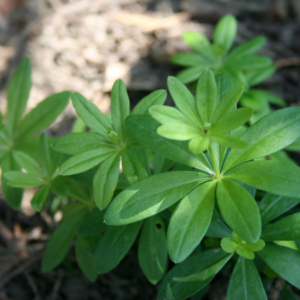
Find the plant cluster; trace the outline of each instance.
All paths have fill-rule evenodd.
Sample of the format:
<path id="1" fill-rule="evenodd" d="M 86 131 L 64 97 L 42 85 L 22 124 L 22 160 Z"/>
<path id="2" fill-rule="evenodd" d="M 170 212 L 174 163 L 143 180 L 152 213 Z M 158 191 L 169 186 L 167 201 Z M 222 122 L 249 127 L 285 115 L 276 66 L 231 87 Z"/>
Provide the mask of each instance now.
<path id="1" fill-rule="evenodd" d="M 107 273 L 116 267 L 137 240 L 139 263 L 147 279 L 154 284 L 159 283 L 158 300 L 182 300 L 196 294 L 199 300 L 207 293 L 206 287 L 222 269 L 232 270 L 227 293 L 227 300 L 267 299 L 268 289 L 276 277 L 281 276 L 288 283 L 282 291 L 282 297 L 292 297 L 293 293 L 288 284 L 300 288 L 300 216 L 297 206 L 300 202 L 300 168 L 295 164 L 286 164 L 284 160 L 269 159 L 272 155 L 294 143 L 300 136 L 300 107 L 283 108 L 274 112 L 266 111 L 253 121 L 253 106 L 243 104 L 244 108 L 237 108 L 238 103 L 251 93 L 269 93 L 248 88 L 264 80 L 274 72 L 274 66 L 269 58 L 251 54 L 263 45 L 264 39 L 260 37 L 245 43 L 228 53 L 236 35 L 236 20 L 231 16 L 225 16 L 217 25 L 212 46 L 204 36 L 191 32 L 183 37 L 198 54 L 179 54 L 173 58 L 174 63 L 184 62 L 192 67 L 180 73 L 178 77 L 168 77 L 168 88 L 176 107 L 164 106 L 167 94 L 164 90 L 154 91 L 140 101 L 130 114 L 129 98 L 124 84 L 120 79 L 115 82 L 111 95 L 111 116 L 106 116 L 92 103 L 78 93 L 64 92 L 48 97 L 22 119 L 30 89 L 30 64 L 27 58 L 23 60 L 9 84 L 6 123 L 1 122 L 1 146 L 2 189 L 9 204 L 16 210 L 20 207 L 23 188 L 37 188 L 30 204 L 37 211 L 46 209 L 53 214 L 58 210 L 63 210 L 63 220 L 49 240 L 42 263 L 42 270 L 47 273 L 60 265 L 69 253 L 75 239 L 75 254 L 80 270 L 93 282 L 99 274 Z M 54 121 L 68 103 L 70 96 L 80 120 L 88 127 L 56 139 L 37 134 Z M 179 80 L 186 82 L 196 81 L 196 96 Z M 176 265 L 168 271 L 169 257 Z M 263 282 L 259 273 L 264 273 Z"/>

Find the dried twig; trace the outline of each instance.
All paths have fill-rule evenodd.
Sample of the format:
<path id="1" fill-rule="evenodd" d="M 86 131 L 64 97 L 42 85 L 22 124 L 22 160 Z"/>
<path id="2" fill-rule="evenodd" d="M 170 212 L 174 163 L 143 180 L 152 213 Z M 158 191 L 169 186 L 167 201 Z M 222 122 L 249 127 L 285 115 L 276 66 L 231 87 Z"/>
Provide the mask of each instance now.
<path id="1" fill-rule="evenodd" d="M 275 63 L 278 69 L 279 68 L 294 66 L 299 66 L 300 64 L 300 57 L 290 57 L 292 58 L 288 58 L 277 60 Z"/>

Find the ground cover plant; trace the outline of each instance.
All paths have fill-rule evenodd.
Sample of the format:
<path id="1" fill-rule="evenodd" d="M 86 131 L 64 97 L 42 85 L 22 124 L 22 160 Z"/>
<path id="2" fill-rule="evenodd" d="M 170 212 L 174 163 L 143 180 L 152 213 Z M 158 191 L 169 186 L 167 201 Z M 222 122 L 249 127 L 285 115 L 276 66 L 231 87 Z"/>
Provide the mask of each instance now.
<path id="1" fill-rule="evenodd" d="M 51 96 L 42 102 L 22 119 L 30 89 L 30 61 L 24 58 L 9 84 L 6 122 L 1 122 L 1 150 L 2 188 L 9 204 L 15 209 L 19 209 L 24 188 L 37 188 L 30 204 L 37 211 L 62 209 L 63 219 L 49 240 L 42 263 L 42 272 L 49 272 L 65 261 L 74 245 L 77 262 L 85 276 L 92 281 L 115 268 L 137 240 L 138 246 L 138 260 L 147 279 L 154 284 L 159 283 L 158 299 L 185 299 L 197 293 L 197 300 L 205 296 L 207 286 L 216 275 L 226 269 L 231 273 L 227 293 L 227 299 L 266 299 L 273 278 L 280 276 L 288 283 L 282 294 L 296 296 L 290 286 L 300 289 L 300 214 L 297 206 L 300 201 L 300 170 L 297 165 L 269 159 L 270 155 L 293 144 L 300 136 L 300 107 L 290 107 L 271 112 L 251 123 L 251 118 L 255 111 L 250 107 L 238 108 L 239 101 L 244 96 L 245 82 L 236 82 L 243 70 L 231 69 L 231 76 L 226 68 L 216 71 L 212 65 L 207 65 L 198 72 L 194 94 L 176 77 L 168 77 L 168 90 L 175 103 L 175 107 L 164 106 L 167 92 L 163 90 L 154 91 L 140 101 L 131 113 L 129 98 L 124 84 L 120 79 L 115 82 L 111 95 L 111 116 L 104 116 L 98 108 L 79 93 L 64 92 Z M 67 104 L 70 98 L 80 119 L 88 129 L 66 135 L 56 139 L 38 133 L 53 122 Z M 222 55 L 228 51 L 235 37 L 235 19 L 227 15 L 217 26 L 213 53 Z M 270 59 L 253 57 L 251 53 L 263 42 L 258 38 L 249 52 L 242 47 L 258 67 L 255 71 L 247 70 L 254 79 L 260 69 L 269 68 L 264 63 Z"/>

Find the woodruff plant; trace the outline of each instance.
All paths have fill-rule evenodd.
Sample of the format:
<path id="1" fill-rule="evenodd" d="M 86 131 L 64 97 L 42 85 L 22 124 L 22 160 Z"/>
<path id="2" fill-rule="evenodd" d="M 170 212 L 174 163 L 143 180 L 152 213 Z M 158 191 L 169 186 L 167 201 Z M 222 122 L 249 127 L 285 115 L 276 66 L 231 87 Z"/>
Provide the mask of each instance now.
<path id="1" fill-rule="evenodd" d="M 184 83 L 193 83 L 198 79 L 205 68 L 209 68 L 213 70 L 216 75 L 222 73 L 229 77 L 233 84 L 244 84 L 244 93 L 240 101 L 241 106 L 252 108 L 254 113 L 251 119 L 252 123 L 271 111 L 269 103 L 281 106 L 285 106 L 285 101 L 274 94 L 261 89 L 254 88 L 252 87 L 263 82 L 274 74 L 276 70 L 276 66 L 269 57 L 262 55 L 255 55 L 254 52 L 258 51 L 266 43 L 266 39 L 261 36 L 256 37 L 238 46 L 230 51 L 236 37 L 237 29 L 237 22 L 234 16 L 230 15 L 225 15 L 217 24 L 213 36 L 213 43 L 210 43 L 208 39 L 203 35 L 197 32 L 191 31 L 185 33 L 182 38 L 185 42 L 195 53 L 179 53 L 171 57 L 171 62 L 188 68 L 179 72 L 177 78 Z"/>
<path id="2" fill-rule="evenodd" d="M 300 288 L 300 254 L 298 250 L 300 237 L 300 216 L 297 207 L 300 201 L 300 170 L 298 166 L 266 159 L 272 154 L 292 144 L 300 135 L 300 107 L 286 108 L 266 115 L 241 133 L 241 126 L 250 120 L 252 109 L 236 107 L 243 93 L 243 86 L 232 83 L 229 77 L 221 73 L 216 76 L 210 69 L 204 69 L 197 83 L 196 97 L 177 79 L 171 76 L 168 80 L 168 88 L 177 108 L 165 107 L 166 91 L 155 91 L 140 101 L 130 115 L 128 95 L 124 84 L 120 79 L 114 84 L 111 96 L 112 109 L 111 118 L 103 115 L 97 107 L 78 93 L 72 93 L 71 98 L 78 115 L 88 128 L 88 132 L 77 132 L 55 139 L 44 135 L 31 137 L 41 146 L 31 148 L 2 146 L 5 155 L 9 152 L 16 168 L 3 169 L 5 186 L 18 192 L 27 187 L 38 188 L 32 200 L 32 207 L 38 211 L 44 208 L 54 212 L 61 208 L 63 215 L 62 221 L 49 240 L 42 263 L 42 270 L 47 273 L 61 264 L 69 254 L 75 239 L 75 254 L 80 269 L 91 281 L 115 268 L 138 238 L 138 259 L 142 270 L 149 281 L 154 284 L 160 282 L 158 300 L 185 299 L 201 291 L 197 299 L 205 295 L 205 287 L 224 267 L 232 271 L 227 293 L 227 300 L 267 299 L 266 276 L 262 284 L 260 273 L 273 277 L 280 276 L 293 286 Z M 44 119 L 52 106 L 65 106 L 70 96 L 70 92 L 64 92 L 66 97 L 50 96 L 46 102 L 46 113 L 37 106 L 27 115 L 43 117 L 28 117 L 30 135 L 34 135 L 55 119 L 53 113 L 46 123 Z M 28 70 L 29 61 L 25 60 L 20 65 L 10 84 L 16 103 L 23 99 L 17 91 L 22 89 L 23 81 L 28 82 L 29 73 L 16 81 L 16 77 Z M 7 112 L 7 125 L 1 130 L 1 136 L 5 135 L 12 121 Z M 168 272 L 168 257 L 177 264 Z M 282 291 L 284 296 L 294 293 L 287 287 Z M 18 130 L 22 131 L 24 126 L 18 125 L 14 136 L 18 136 Z"/>

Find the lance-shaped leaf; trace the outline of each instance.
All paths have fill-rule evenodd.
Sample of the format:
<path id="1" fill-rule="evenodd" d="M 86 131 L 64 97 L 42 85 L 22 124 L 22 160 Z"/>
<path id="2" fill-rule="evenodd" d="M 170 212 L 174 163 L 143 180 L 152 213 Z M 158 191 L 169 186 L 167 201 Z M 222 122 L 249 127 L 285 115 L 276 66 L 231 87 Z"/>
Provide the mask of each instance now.
<path id="1" fill-rule="evenodd" d="M 212 119 L 212 123 L 215 124 L 220 118 L 224 116 L 234 108 L 242 95 L 244 90 L 244 86 L 240 84 L 235 87 L 231 90 L 226 93 L 223 98 L 221 98 L 220 102 L 216 108 L 213 115 Z M 219 86 L 218 86 L 218 91 L 223 88 Z"/>
<path id="2" fill-rule="evenodd" d="M 89 252 L 85 250 L 84 246 L 83 246 L 80 238 L 77 238 L 75 246 L 75 249 L 76 259 L 81 270 L 88 279 L 93 282 L 96 280 L 98 274 L 95 265 L 95 256 Z"/>
<path id="3" fill-rule="evenodd" d="M 69 159 L 63 163 L 60 169 L 60 174 L 65 176 L 68 175 L 77 174 L 88 170 L 96 166 L 108 158 L 113 154 L 116 152 L 113 148 L 105 147 L 107 148 L 102 148 L 88 151 L 74 156 Z"/>
<path id="4" fill-rule="evenodd" d="M 200 132 L 199 128 L 181 123 L 175 123 L 171 124 L 163 125 L 159 127 L 158 126 L 157 133 L 160 135 L 166 138 L 176 140 L 183 141 L 187 140 L 200 136 Z"/>
<path id="5" fill-rule="evenodd" d="M 105 215 L 105 220 L 108 225 L 120 225 L 132 223 L 144 219 L 160 212 L 172 205 L 179 200 L 191 190 L 203 182 L 210 180 L 210 178 L 200 173 L 184 171 L 177 172 L 169 172 L 151 176 L 138 181 L 119 194 L 109 206 Z"/>
<path id="6" fill-rule="evenodd" d="M 207 285 L 227 262 L 232 256 L 221 249 L 214 249 L 191 256 L 183 262 L 175 266 L 164 278 L 159 288 L 158 296 L 158 300 L 183 300 L 193 295 Z"/>
<path id="7" fill-rule="evenodd" d="M 212 52 L 210 43 L 206 36 L 198 32 L 192 31 L 186 31 L 182 36 L 183 41 L 193 50 L 201 55 L 207 62 L 207 60 L 213 63 L 215 59 L 213 52 Z"/>
<path id="8" fill-rule="evenodd" d="M 211 221 L 215 199 L 215 192 L 216 182 L 210 181 L 199 186 L 183 198 L 183 199 L 177 206 L 171 217 L 168 229 L 168 249 L 170 257 L 175 263 L 181 262 L 187 258 L 198 245 L 199 245 L 205 234 Z"/>
<path id="9" fill-rule="evenodd" d="M 241 44 L 231 51 L 227 57 L 226 61 L 234 60 L 234 59 L 242 57 L 253 53 L 263 47 L 266 42 L 266 38 L 263 36 L 257 36 Z"/>
<path id="10" fill-rule="evenodd" d="M 276 105 L 283 106 L 287 105 L 285 100 L 284 100 L 276 95 L 270 92 L 264 90 L 258 89 L 251 89 L 251 92 L 262 97 L 268 101 L 269 102 Z"/>
<path id="11" fill-rule="evenodd" d="M 183 124 L 187 124 L 191 126 L 195 127 L 195 123 L 188 118 L 184 115 L 177 109 L 172 107 L 164 106 L 152 106 L 149 110 L 151 116 L 160 123 L 164 125 L 175 123 Z"/>
<path id="12" fill-rule="evenodd" d="M 235 39 L 237 31 L 237 22 L 234 16 L 230 15 L 225 15 L 217 24 L 214 32 L 213 39 L 215 44 L 223 46 L 226 50 L 230 49 Z"/>
<path id="13" fill-rule="evenodd" d="M 242 149 L 248 146 L 248 143 L 245 141 L 228 134 L 215 132 L 213 132 L 210 134 L 210 138 L 221 145 L 232 148 L 238 148 L 238 149 L 242 148 Z"/>
<path id="14" fill-rule="evenodd" d="M 200 125 L 202 124 L 198 113 L 197 108 L 196 102 L 194 97 L 184 84 L 174 77 L 168 77 L 168 87 L 172 97 L 175 103 L 178 108 L 184 115 L 195 123 Z"/>
<path id="15" fill-rule="evenodd" d="M 258 189 L 260 189 L 267 192 L 289 197 L 300 198 L 300 169 L 298 166 L 290 165 L 273 161 L 268 160 L 264 161 L 260 160 L 246 163 L 238 166 L 225 174 L 226 178 L 231 178 L 231 179 L 240 181 Z"/>
<path id="16" fill-rule="evenodd" d="M 63 221 L 51 237 L 48 243 L 42 262 L 42 272 L 48 272 L 52 270 L 62 262 L 68 252 L 79 225 L 85 217 L 87 213 L 85 209 L 75 213 L 70 216 Z"/>
<path id="17" fill-rule="evenodd" d="M 138 103 L 134 108 L 132 112 L 132 114 L 148 114 L 148 111 L 152 106 L 163 105 L 167 97 L 167 92 L 164 90 L 156 90 L 145 97 L 140 101 Z"/>
<path id="18" fill-rule="evenodd" d="M 7 112 L 6 116 L 8 129 L 11 134 L 16 128 L 21 119 L 26 107 L 27 102 L 29 97 L 31 86 L 31 66 L 30 62 L 28 58 L 24 58 L 19 65 L 9 83 L 7 95 Z"/>
<path id="19" fill-rule="evenodd" d="M 10 206 L 14 209 L 19 209 L 21 204 L 23 193 L 23 189 L 17 188 L 12 187 L 7 184 L 7 179 L 2 175 L 8 171 L 15 170 L 20 170 L 20 166 L 16 163 L 14 159 L 11 151 L 8 152 L 6 152 L 2 158 L 1 163 L 2 172 L 1 181 L 1 187 L 6 199 Z"/>
<path id="20" fill-rule="evenodd" d="M 264 228 L 262 235 L 262 239 L 266 241 L 291 241 L 300 240 L 300 213 L 295 213 L 283 218 L 276 222 L 268 225 Z"/>
<path id="21" fill-rule="evenodd" d="M 261 221 L 258 207 L 255 201 L 251 195 L 242 187 L 238 184 L 230 180 L 224 179 L 218 183 L 217 188 L 217 199 L 221 213 L 223 217 L 226 222 L 231 228 L 234 231 L 241 237 L 245 240 L 251 242 L 255 242 L 259 239 L 261 232 Z"/>
<path id="22" fill-rule="evenodd" d="M 116 267 L 124 257 L 129 250 L 133 244 L 137 236 L 141 226 L 143 222 L 136 222 L 136 223 L 124 226 L 110 227 L 108 229 L 100 240 L 95 253 L 95 263 L 98 274 L 104 274 L 110 271 Z"/>
<path id="23" fill-rule="evenodd" d="M 234 270 L 230 278 L 227 294 L 227 300 L 268 300 L 258 272 L 255 265 L 251 260 L 240 257 L 237 262 L 235 266 Z"/>
<path id="24" fill-rule="evenodd" d="M 259 205 L 260 212 L 262 221 L 262 225 L 264 225 L 278 217 L 295 206 L 300 203 L 300 199 L 285 197 L 267 193 L 262 199 Z"/>
<path id="25" fill-rule="evenodd" d="M 31 205 L 33 209 L 39 212 L 41 211 L 43 204 L 45 201 L 49 193 L 49 186 L 47 185 L 40 187 L 33 197 L 31 201 Z"/>
<path id="26" fill-rule="evenodd" d="M 207 137 L 201 136 L 197 136 L 199 137 L 195 137 L 189 141 L 189 149 L 192 153 L 197 154 L 198 154 L 205 151 L 209 146 L 210 142 L 209 138 L 206 136 Z"/>
<path id="27" fill-rule="evenodd" d="M 102 147 L 106 147 L 114 144 L 108 139 L 96 133 L 90 132 L 85 132 L 83 133 L 74 133 L 63 136 L 58 139 L 52 144 L 52 148 L 56 151 L 67 154 L 71 155 L 75 155 L 79 154 Z"/>
<path id="28" fill-rule="evenodd" d="M 87 237 L 96 235 L 100 233 L 107 227 L 104 222 L 103 218 L 104 214 L 104 211 L 99 211 L 101 210 L 97 209 L 87 216 L 87 217 L 81 224 L 78 230 L 78 234 L 83 237 Z"/>
<path id="29" fill-rule="evenodd" d="M 166 139 L 159 135 L 158 135 L 156 131 L 159 126 L 159 123 L 149 116 L 133 115 L 127 118 L 126 123 L 127 127 L 141 145 L 171 160 L 196 168 L 204 171 L 210 174 L 213 173 L 207 160 L 207 159 L 203 153 L 198 154 L 194 154 L 189 150 L 187 142 L 183 142 Z"/>
<path id="30" fill-rule="evenodd" d="M 139 160 L 130 150 L 126 149 L 124 149 L 121 154 L 122 158 L 122 164 L 123 172 L 130 184 L 132 184 L 138 180 L 138 179 L 142 179 L 148 176 L 148 173 Z"/>
<path id="31" fill-rule="evenodd" d="M 20 171 L 8 171 L 4 173 L 4 175 L 7 181 L 7 184 L 18 188 L 30 188 L 39 186 L 47 184 L 47 182 L 34 175 L 32 175 L 28 173 L 24 173 Z"/>
<path id="32" fill-rule="evenodd" d="M 213 72 L 209 69 L 205 69 L 202 73 L 197 85 L 197 94 L 196 92 L 197 107 L 199 114 L 202 120 L 202 124 L 207 127 L 206 123 L 210 123 L 211 119 L 212 116 L 215 109 L 217 97 L 217 87 Z"/>
<path id="33" fill-rule="evenodd" d="M 120 153 L 115 153 L 103 162 L 99 167 L 94 177 L 93 181 L 94 199 L 96 204 L 99 209 L 103 209 L 107 207 L 111 200 L 113 196 L 114 191 L 116 188 L 119 176 Z"/>
<path id="34" fill-rule="evenodd" d="M 145 275 L 149 281 L 153 284 L 157 284 L 161 279 L 166 270 L 167 266 L 168 258 L 166 236 L 166 231 L 163 219 L 158 215 L 146 219 L 145 221 L 144 221 L 140 237 L 138 251 L 138 255 L 139 263 Z"/>
<path id="35" fill-rule="evenodd" d="M 175 64 L 182 66 L 190 67 L 197 66 L 202 66 L 204 63 L 205 67 L 206 65 L 210 66 L 213 64 L 212 63 L 200 55 L 195 53 L 191 53 L 183 52 L 184 53 L 180 53 L 173 55 L 170 59 L 170 61 Z"/>
<path id="36" fill-rule="evenodd" d="M 212 128 L 211 129 L 212 132 L 228 132 L 233 130 L 239 127 L 245 123 L 249 120 L 253 112 L 253 110 L 248 108 L 241 108 L 233 111 L 229 112 L 225 115 L 217 120 L 216 123 L 214 123 Z"/>
<path id="37" fill-rule="evenodd" d="M 273 270 L 291 284 L 300 289 L 300 267 L 299 269 L 300 263 L 300 252 L 289 248 L 270 244 L 265 246 L 265 248 L 257 253 Z"/>
<path id="38" fill-rule="evenodd" d="M 227 61 L 225 63 L 226 67 L 228 67 L 234 69 L 246 71 L 251 71 L 258 68 L 261 69 L 267 67 L 268 67 L 273 64 L 273 63 L 272 59 L 266 56 L 258 55 L 249 55 L 243 57 L 237 58 L 233 60 Z"/>
<path id="39" fill-rule="evenodd" d="M 199 79 L 200 76 L 203 71 L 204 70 L 208 67 L 213 67 L 213 64 L 209 64 L 202 66 L 190 67 L 183 70 L 178 73 L 176 77 L 179 80 L 183 83 L 185 84 L 190 83 Z"/>
<path id="40" fill-rule="evenodd" d="M 252 70 L 247 72 L 246 75 L 246 79 L 250 87 L 258 84 L 266 80 L 272 76 L 276 71 L 276 66 L 273 64 L 269 66 L 264 68 L 257 69 L 253 69 L 253 72 Z"/>
<path id="41" fill-rule="evenodd" d="M 35 134 L 41 131 L 45 128 L 49 126 L 62 112 L 68 104 L 71 93 L 72 92 L 67 91 L 55 94 L 50 96 L 41 102 L 27 114 L 21 122 L 19 126 L 18 137 L 23 137 L 29 135 Z"/>
<path id="42" fill-rule="evenodd" d="M 128 133 L 125 123 L 125 118 L 129 115 L 130 103 L 125 84 L 122 80 L 118 79 L 114 84 L 112 89 L 111 96 L 111 109 L 112 113 L 111 115 L 114 128 L 119 135 L 120 139 L 120 141 L 124 142 L 126 137 Z"/>
<path id="43" fill-rule="evenodd" d="M 29 173 L 38 177 L 42 177 L 43 175 L 43 173 L 39 165 L 33 158 L 26 154 L 22 152 L 18 151 L 13 151 L 13 157 L 19 165 L 22 169 L 23 168 Z"/>
<path id="44" fill-rule="evenodd" d="M 296 140 L 300 135 L 299 127 L 300 125 L 300 106 L 278 110 L 264 117 L 251 126 L 242 136 L 242 139 L 248 142 L 248 147 L 241 149 L 234 149 L 230 151 L 224 165 L 224 171 L 225 171 L 243 162 L 251 160 L 255 158 L 268 155 L 277 151 L 287 146 Z"/>
<path id="45" fill-rule="evenodd" d="M 105 117 L 95 104 L 94 104 L 86 99 L 85 97 L 78 93 L 73 93 L 71 96 L 72 101 L 75 109 L 79 117 L 84 121 L 86 125 L 100 134 L 105 137 L 107 137 L 107 128 L 111 127 L 111 126 Z"/>

